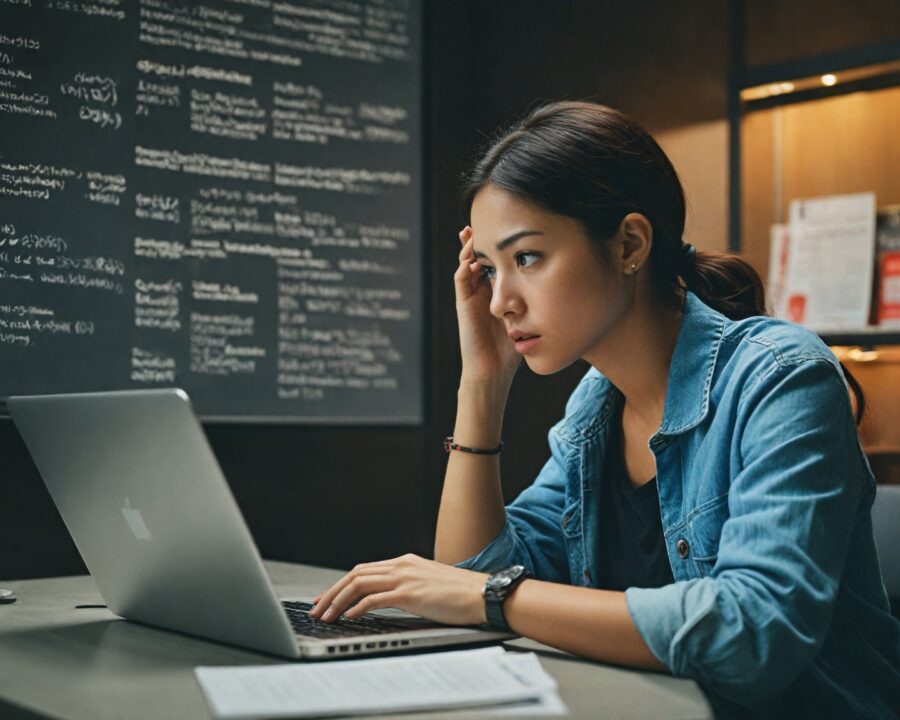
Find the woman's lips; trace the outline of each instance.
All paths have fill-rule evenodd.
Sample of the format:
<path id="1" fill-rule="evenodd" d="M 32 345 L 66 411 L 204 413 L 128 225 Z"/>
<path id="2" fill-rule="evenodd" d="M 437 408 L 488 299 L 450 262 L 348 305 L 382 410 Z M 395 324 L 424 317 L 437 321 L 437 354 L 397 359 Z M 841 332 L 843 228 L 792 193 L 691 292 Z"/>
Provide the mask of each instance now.
<path id="1" fill-rule="evenodd" d="M 524 354 L 532 350 L 539 341 L 540 337 L 536 335 L 520 339 L 515 341 L 515 349 L 519 354 Z"/>

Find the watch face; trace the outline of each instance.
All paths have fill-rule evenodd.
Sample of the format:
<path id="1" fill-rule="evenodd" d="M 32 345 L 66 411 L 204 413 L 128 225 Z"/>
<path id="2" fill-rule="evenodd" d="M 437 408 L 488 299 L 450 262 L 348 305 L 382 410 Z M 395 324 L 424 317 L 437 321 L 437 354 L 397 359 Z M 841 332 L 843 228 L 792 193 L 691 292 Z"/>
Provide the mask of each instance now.
<path id="1" fill-rule="evenodd" d="M 508 575 L 501 575 L 490 579 L 490 586 L 497 589 L 508 586 L 512 580 Z"/>
<path id="2" fill-rule="evenodd" d="M 500 589 L 506 587 L 519 578 L 526 569 L 520 565 L 516 565 L 501 570 L 489 576 L 486 586 L 492 589 Z"/>

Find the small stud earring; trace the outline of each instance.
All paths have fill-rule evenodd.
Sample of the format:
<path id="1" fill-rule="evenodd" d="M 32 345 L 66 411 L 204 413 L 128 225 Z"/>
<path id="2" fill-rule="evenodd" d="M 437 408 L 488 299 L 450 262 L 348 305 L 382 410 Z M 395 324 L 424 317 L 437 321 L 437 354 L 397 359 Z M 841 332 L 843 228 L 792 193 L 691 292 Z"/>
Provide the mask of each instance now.
<path id="1" fill-rule="evenodd" d="M 630 267 L 631 274 L 635 274 L 636 272 L 638 267 L 636 263 L 632 263 Z"/>

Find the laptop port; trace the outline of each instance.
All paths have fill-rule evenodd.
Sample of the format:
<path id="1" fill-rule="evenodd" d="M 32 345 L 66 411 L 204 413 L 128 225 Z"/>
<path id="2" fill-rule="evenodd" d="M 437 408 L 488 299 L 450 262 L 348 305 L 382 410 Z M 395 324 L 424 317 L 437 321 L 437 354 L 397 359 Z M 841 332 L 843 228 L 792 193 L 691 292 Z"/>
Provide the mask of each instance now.
<path id="1" fill-rule="evenodd" d="M 350 646 L 344 645 L 346 646 L 340 646 L 339 651 L 340 652 L 342 653 L 347 652 L 350 650 Z"/>
<path id="2" fill-rule="evenodd" d="M 361 649 L 361 644 L 354 644 L 353 647 L 353 649 L 357 651 Z"/>
<path id="3" fill-rule="evenodd" d="M 368 649 L 371 649 L 376 647 L 376 643 L 374 642 L 368 642 L 365 647 Z"/>
<path id="4" fill-rule="evenodd" d="M 335 647 L 333 646 L 329 646 L 327 649 L 328 653 L 330 654 L 334 654 L 335 652 Z"/>
<path id="5" fill-rule="evenodd" d="M 387 647 L 387 642 L 385 641 L 381 641 L 377 643 L 378 647 L 379 648 L 383 648 Z"/>
<path id="6" fill-rule="evenodd" d="M 408 640 L 402 640 L 401 643 L 402 646 L 408 646 L 410 643 L 410 641 Z"/>

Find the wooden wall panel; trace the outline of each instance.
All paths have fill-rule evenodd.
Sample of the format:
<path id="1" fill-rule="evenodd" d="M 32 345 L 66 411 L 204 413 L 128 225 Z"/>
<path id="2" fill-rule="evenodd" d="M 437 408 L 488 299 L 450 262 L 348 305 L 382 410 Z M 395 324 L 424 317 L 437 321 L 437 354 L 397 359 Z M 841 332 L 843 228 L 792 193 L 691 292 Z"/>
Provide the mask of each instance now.
<path id="1" fill-rule="evenodd" d="M 900 87 L 873 92 L 862 92 L 783 108 L 784 115 L 783 198 L 785 205 L 792 198 L 871 191 L 876 192 L 878 205 L 882 206 L 900 201 L 900 185 L 897 168 L 900 164 L 900 145 L 895 128 L 900 121 Z"/>
<path id="2" fill-rule="evenodd" d="M 742 252 L 762 276 L 766 277 L 769 252 L 769 230 L 772 223 L 776 221 L 774 141 L 773 129 L 776 118 L 774 111 L 751 113 L 745 117 L 742 125 L 741 142 L 742 177 L 741 186 L 741 220 Z"/>
<path id="3" fill-rule="evenodd" d="M 728 246 L 728 122 L 724 119 L 712 122 L 695 123 L 684 127 L 657 132 L 655 138 L 675 166 L 684 188 L 687 206 L 687 215 L 684 239 L 702 250 L 725 250 Z"/>

